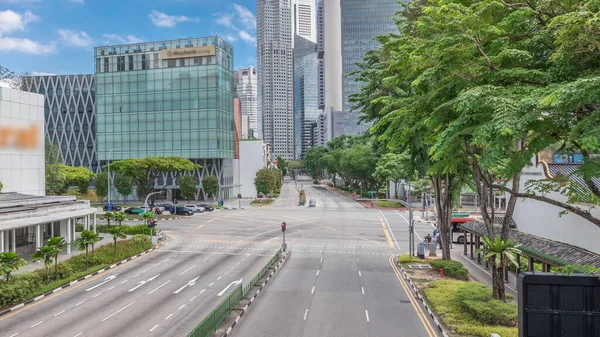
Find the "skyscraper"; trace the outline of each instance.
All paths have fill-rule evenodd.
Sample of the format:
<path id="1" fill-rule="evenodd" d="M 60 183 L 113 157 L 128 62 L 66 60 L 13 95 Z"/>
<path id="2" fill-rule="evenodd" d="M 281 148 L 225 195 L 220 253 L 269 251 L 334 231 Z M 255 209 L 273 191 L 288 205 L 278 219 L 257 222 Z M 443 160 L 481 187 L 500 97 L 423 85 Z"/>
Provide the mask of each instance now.
<path id="1" fill-rule="evenodd" d="M 294 99 L 295 159 L 302 159 L 307 150 L 311 147 L 316 145 L 311 136 L 311 126 L 318 118 L 320 113 L 318 99 L 318 64 L 317 44 L 306 38 L 299 35 L 295 35 L 294 56 Z"/>
<path id="2" fill-rule="evenodd" d="M 315 17 L 315 11 L 314 0 L 292 0 L 292 7 L 293 20 L 294 24 L 293 27 L 293 34 L 298 35 L 304 38 L 313 42 L 317 42 L 317 31 Z"/>
<path id="3" fill-rule="evenodd" d="M 345 112 L 344 133 L 349 134 L 362 134 L 368 129 L 368 125 L 359 125 L 359 112 L 350 112 L 352 105 L 349 101 L 351 95 L 360 91 L 362 85 L 354 81 L 356 76 L 348 76 L 353 72 L 358 70 L 357 63 L 363 62 L 365 54 L 369 51 L 379 47 L 379 43 L 374 38 L 388 33 L 397 32 L 397 27 L 393 19 L 394 14 L 402 8 L 396 0 L 341 0 L 341 31 L 342 53 L 342 69 L 343 111 Z M 326 20 L 330 18 L 327 14 Z"/>
<path id="4" fill-rule="evenodd" d="M 241 109 L 242 119 L 248 119 L 248 133 L 244 138 L 248 137 L 253 138 L 258 137 L 258 122 L 257 99 L 257 73 L 256 68 L 252 67 L 242 68 L 235 72 L 234 77 L 234 90 L 241 103 Z"/>
<path id="5" fill-rule="evenodd" d="M 292 10 L 290 0 L 257 0 L 257 40 L 258 110 L 262 117 L 262 138 L 270 147 L 274 157 L 281 156 L 289 160 L 294 159 L 294 117 L 293 94 L 293 61 Z"/>

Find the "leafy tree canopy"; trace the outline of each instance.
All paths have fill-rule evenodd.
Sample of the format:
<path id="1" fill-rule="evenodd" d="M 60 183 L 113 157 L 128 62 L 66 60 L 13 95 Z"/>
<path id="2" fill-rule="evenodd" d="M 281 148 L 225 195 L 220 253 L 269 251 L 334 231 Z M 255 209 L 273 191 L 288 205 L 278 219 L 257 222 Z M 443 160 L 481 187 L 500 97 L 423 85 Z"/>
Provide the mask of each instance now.
<path id="1" fill-rule="evenodd" d="M 203 177 L 202 182 L 202 186 L 204 191 L 207 195 L 211 195 L 215 196 L 218 193 L 219 189 L 219 180 L 216 176 L 212 175 L 208 175 Z"/>
<path id="2" fill-rule="evenodd" d="M 185 175 L 179 179 L 178 183 L 180 187 L 180 191 L 183 198 L 190 200 L 195 198 L 197 188 L 196 187 L 197 183 L 197 179 L 194 176 L 190 175 Z"/>

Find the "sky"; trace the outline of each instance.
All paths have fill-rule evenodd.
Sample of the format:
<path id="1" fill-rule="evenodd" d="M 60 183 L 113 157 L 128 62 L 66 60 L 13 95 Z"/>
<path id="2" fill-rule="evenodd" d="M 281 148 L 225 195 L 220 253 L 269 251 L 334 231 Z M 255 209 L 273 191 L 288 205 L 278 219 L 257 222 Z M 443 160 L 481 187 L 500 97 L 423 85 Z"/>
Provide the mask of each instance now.
<path id="1" fill-rule="evenodd" d="M 0 0 L 0 65 L 18 73 L 27 72 L 34 75 L 94 73 L 93 47 L 102 45 L 144 42 L 219 35 L 233 45 L 235 68 L 254 66 L 256 62 L 256 0 Z"/>

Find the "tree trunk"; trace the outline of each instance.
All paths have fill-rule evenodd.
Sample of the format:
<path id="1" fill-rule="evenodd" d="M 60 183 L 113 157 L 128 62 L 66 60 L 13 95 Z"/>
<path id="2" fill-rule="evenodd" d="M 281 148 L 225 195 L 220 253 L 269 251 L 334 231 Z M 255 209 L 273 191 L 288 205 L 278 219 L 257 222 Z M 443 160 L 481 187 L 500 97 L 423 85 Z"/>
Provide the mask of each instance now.
<path id="1" fill-rule="evenodd" d="M 394 181 L 395 193 L 395 199 L 399 199 L 398 188 L 398 180 L 396 180 Z"/>
<path id="2" fill-rule="evenodd" d="M 85 246 L 86 252 L 86 270 L 89 266 L 88 259 L 88 247 L 87 245 Z"/>
<path id="3" fill-rule="evenodd" d="M 58 254 L 56 254 L 54 259 L 55 261 L 55 278 L 58 278 L 58 269 L 57 262 Z"/>
<path id="4" fill-rule="evenodd" d="M 443 175 L 445 176 L 434 176 L 430 177 L 435 191 L 435 205 L 437 212 L 437 221 L 442 242 L 442 259 L 447 260 L 451 260 L 450 250 L 451 240 L 451 233 L 452 201 L 450 190 L 450 178 L 448 174 Z"/>
<path id="5" fill-rule="evenodd" d="M 48 284 L 49 280 L 49 269 L 46 265 L 46 284 Z"/>
<path id="6" fill-rule="evenodd" d="M 492 278 L 493 294 L 493 298 L 504 301 L 505 299 L 505 293 L 504 274 L 502 266 L 498 267 L 494 265 L 493 261 L 489 261 L 492 267 Z"/>

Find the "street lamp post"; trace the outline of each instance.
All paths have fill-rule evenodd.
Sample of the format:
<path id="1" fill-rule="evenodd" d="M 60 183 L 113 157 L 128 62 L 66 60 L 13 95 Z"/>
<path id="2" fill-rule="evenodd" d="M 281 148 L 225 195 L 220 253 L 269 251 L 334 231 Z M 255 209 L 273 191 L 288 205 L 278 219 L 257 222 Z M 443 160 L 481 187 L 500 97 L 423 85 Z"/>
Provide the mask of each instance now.
<path id="1" fill-rule="evenodd" d="M 110 179 L 110 160 L 112 153 L 115 149 L 118 149 L 123 150 L 123 149 L 119 147 L 120 148 L 113 148 L 109 151 L 107 169 L 107 199 L 108 203 L 106 204 L 110 205 L 110 186 L 111 188 Z M 108 211 L 112 210 L 112 206 L 111 209 Z"/>

